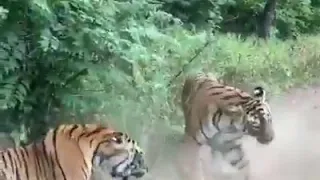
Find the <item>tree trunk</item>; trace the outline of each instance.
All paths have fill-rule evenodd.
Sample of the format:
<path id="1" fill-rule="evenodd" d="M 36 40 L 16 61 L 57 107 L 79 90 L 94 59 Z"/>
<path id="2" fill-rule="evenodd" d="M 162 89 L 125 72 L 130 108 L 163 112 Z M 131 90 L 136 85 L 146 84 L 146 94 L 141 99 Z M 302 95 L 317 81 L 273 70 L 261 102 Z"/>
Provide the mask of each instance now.
<path id="1" fill-rule="evenodd" d="M 257 31 L 258 37 L 262 38 L 266 40 L 270 38 L 270 31 L 272 24 L 275 19 L 276 11 L 276 6 L 277 0 L 266 0 L 266 3 L 263 11 L 261 14 L 259 19 L 258 20 L 258 33 Z"/>

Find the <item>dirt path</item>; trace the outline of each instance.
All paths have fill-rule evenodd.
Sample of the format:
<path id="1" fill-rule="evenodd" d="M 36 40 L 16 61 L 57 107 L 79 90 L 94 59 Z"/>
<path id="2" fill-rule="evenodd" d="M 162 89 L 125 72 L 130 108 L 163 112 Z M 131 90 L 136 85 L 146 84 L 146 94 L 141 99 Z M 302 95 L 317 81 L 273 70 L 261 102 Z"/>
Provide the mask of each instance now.
<path id="1" fill-rule="evenodd" d="M 259 145 L 253 140 L 248 140 L 245 142 L 245 146 L 250 157 L 252 168 L 253 180 L 301 180 L 305 179 L 310 180 L 318 180 L 320 177 L 320 98 L 320 86 L 304 89 L 292 90 L 283 97 L 279 97 L 273 100 L 271 108 L 272 108 L 274 115 L 274 122 L 276 134 L 276 138 L 273 143 L 268 146 Z"/>
<path id="2" fill-rule="evenodd" d="M 275 140 L 267 146 L 260 145 L 252 138 L 245 138 L 244 145 L 251 163 L 252 180 L 319 180 L 320 176 L 320 86 L 303 89 L 293 89 L 282 96 L 271 99 L 271 106 L 273 113 L 274 123 L 276 134 Z M 153 174 L 151 179 L 156 180 L 176 180 L 180 179 L 175 174 L 174 169 L 169 163 L 173 159 L 166 156 L 172 153 L 166 153 L 165 156 L 158 158 L 163 160 L 157 166 L 153 166 L 153 171 L 157 171 L 158 173 Z"/>
<path id="3" fill-rule="evenodd" d="M 320 86 L 304 89 L 292 90 L 281 97 L 274 98 L 271 102 L 271 106 L 274 116 L 274 123 L 276 134 L 275 140 L 269 145 L 265 146 L 257 144 L 255 140 L 251 139 L 247 139 L 245 142 L 245 147 L 250 159 L 252 168 L 252 180 L 319 180 L 320 176 Z M 178 180 L 172 167 L 169 162 L 162 162 L 168 159 L 172 160 L 173 157 L 167 157 L 168 153 L 166 153 L 165 157 L 159 166 L 153 166 L 158 173 L 155 173 L 153 177 L 144 179 L 163 180 Z M 151 149 L 160 149 L 156 146 Z M 157 156 L 155 152 L 151 156 Z M 156 140 L 154 144 L 159 145 Z"/>

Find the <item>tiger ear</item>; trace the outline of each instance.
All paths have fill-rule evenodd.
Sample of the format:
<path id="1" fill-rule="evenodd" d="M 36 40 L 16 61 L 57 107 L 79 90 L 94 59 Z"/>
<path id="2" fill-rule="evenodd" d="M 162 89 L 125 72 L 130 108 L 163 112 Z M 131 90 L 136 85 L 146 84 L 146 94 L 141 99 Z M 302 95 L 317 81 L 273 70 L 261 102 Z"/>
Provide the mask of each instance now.
<path id="1" fill-rule="evenodd" d="M 265 101 L 266 97 L 265 98 L 266 93 L 264 88 L 260 86 L 258 86 L 254 88 L 253 92 L 253 96 L 258 99 L 262 99 L 260 100 Z"/>

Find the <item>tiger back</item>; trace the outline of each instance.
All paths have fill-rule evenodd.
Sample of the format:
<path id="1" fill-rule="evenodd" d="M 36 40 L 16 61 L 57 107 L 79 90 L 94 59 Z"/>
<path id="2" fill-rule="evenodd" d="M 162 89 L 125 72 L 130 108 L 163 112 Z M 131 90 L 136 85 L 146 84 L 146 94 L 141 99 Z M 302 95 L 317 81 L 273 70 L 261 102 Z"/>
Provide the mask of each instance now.
<path id="1" fill-rule="evenodd" d="M 272 124 L 272 118 L 269 105 L 266 101 L 265 94 L 265 90 L 261 87 L 255 87 L 252 95 L 237 88 L 223 84 L 210 73 L 199 73 L 187 77 L 183 86 L 181 98 L 182 108 L 185 119 L 185 134 L 186 134 L 192 137 L 200 144 L 206 143 L 208 139 L 213 137 L 218 131 L 231 125 L 237 125 L 239 129 L 246 132 L 250 135 L 255 137 L 261 144 L 266 144 L 272 141 L 274 137 L 274 132 Z"/>
<path id="2" fill-rule="evenodd" d="M 28 145 L 24 147 L 10 148 L 0 152 L 0 178 L 7 180 L 75 180 L 90 180 L 93 165 L 94 166 L 99 166 L 99 163 L 108 162 L 109 165 L 108 172 L 112 177 L 117 177 L 125 179 L 130 176 L 141 177 L 148 171 L 144 159 L 143 153 L 137 142 L 132 139 L 125 133 L 117 132 L 110 128 L 101 125 L 91 124 L 82 125 L 78 124 L 63 124 L 54 129 L 51 129 L 47 134 L 44 139 L 39 142 Z"/>

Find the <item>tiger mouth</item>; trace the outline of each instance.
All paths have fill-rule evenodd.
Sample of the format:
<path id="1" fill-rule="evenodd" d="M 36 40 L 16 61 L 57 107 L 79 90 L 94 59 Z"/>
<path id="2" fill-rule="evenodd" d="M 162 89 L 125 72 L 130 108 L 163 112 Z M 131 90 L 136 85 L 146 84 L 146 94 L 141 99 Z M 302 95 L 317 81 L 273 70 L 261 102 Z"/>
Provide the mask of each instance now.
<path id="1" fill-rule="evenodd" d="M 113 171 L 111 174 L 112 177 L 115 178 L 123 178 L 123 180 L 128 179 L 128 178 L 134 176 L 132 177 L 140 178 L 144 176 L 148 171 L 148 168 L 146 167 L 140 167 L 136 165 L 130 165 L 124 170 L 126 171 L 121 172 L 117 172 Z"/>
<path id="2" fill-rule="evenodd" d="M 247 124 L 246 128 L 248 136 L 249 135 L 255 137 L 257 141 L 261 144 L 266 144 L 266 145 L 272 142 L 274 138 L 272 134 L 268 133 L 265 132 L 264 128 L 261 127 L 261 126 L 258 128 L 252 128 L 254 127 L 250 124 Z"/>
<path id="3" fill-rule="evenodd" d="M 145 166 L 141 167 L 140 165 L 132 164 L 131 164 L 129 168 L 131 172 L 130 173 L 131 176 L 135 176 L 135 177 L 139 178 L 145 175 L 148 171 L 148 167 Z"/>
<path id="4" fill-rule="evenodd" d="M 133 160 L 122 172 L 118 172 L 116 171 L 117 167 L 114 167 L 114 169 L 111 174 L 113 178 L 114 177 L 118 177 L 126 179 L 131 176 L 138 178 L 140 178 L 145 175 L 148 171 L 148 168 L 144 161 L 143 157 L 141 153 L 136 152 L 134 156 Z"/>

